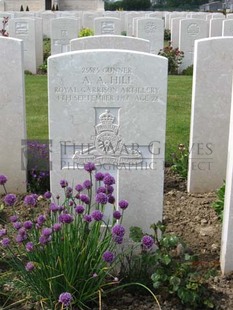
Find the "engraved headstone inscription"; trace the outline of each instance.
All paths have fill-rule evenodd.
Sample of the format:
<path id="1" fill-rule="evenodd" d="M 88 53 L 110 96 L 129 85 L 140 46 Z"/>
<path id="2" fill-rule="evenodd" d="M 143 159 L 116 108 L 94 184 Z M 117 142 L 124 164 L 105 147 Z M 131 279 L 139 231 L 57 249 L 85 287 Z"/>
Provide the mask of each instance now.
<path id="1" fill-rule="evenodd" d="M 51 172 L 51 189 L 54 194 L 59 192 L 59 180 L 63 178 L 75 185 L 78 176 L 83 173 L 83 167 L 86 162 L 94 162 L 98 170 L 113 173 L 116 179 L 116 187 L 117 197 L 129 200 L 132 210 L 126 214 L 124 219 L 126 227 L 137 225 L 148 231 L 151 223 L 161 219 L 162 215 L 163 195 L 164 155 L 167 85 L 167 59 L 162 57 L 140 52 L 117 50 L 89 50 L 72 52 L 49 57 L 49 108 L 50 138 L 52 142 L 51 160 L 53 168 Z"/>

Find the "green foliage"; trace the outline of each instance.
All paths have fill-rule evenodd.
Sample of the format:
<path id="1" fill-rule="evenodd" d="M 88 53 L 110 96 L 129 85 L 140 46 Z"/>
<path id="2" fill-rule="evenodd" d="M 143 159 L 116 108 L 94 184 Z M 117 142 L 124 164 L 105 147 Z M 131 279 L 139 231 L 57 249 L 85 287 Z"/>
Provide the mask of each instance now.
<path id="1" fill-rule="evenodd" d="M 44 62 L 48 60 L 47 59 L 51 54 L 51 40 L 48 38 L 44 38 L 43 41 L 43 58 Z"/>
<path id="2" fill-rule="evenodd" d="M 164 40 L 166 41 L 170 41 L 171 39 L 171 33 L 170 29 L 165 29 L 164 32 Z"/>
<path id="3" fill-rule="evenodd" d="M 185 179 L 187 178 L 188 168 L 188 161 L 189 153 L 184 144 L 179 144 L 177 152 L 172 154 L 173 156 L 173 164 L 171 168 L 175 173 L 179 174 L 180 177 Z"/>
<path id="4" fill-rule="evenodd" d="M 155 241 L 156 249 L 152 251 L 144 251 L 139 255 L 137 259 L 133 257 L 133 259 L 130 263 L 137 261 L 137 266 L 144 267 L 143 271 L 145 272 L 143 279 L 151 272 L 151 278 L 154 289 L 162 296 L 175 296 L 180 299 L 181 303 L 193 309 L 199 308 L 197 309 L 213 308 L 214 306 L 210 297 L 210 293 L 206 285 L 207 279 L 210 276 L 211 272 L 207 273 L 198 269 L 198 256 L 189 254 L 192 253 L 181 240 L 176 235 L 165 233 L 165 227 L 161 222 L 151 225 L 153 231 L 152 235 Z M 132 227 L 130 237 L 137 243 L 143 234 L 140 228 L 136 227 Z"/>
<path id="5" fill-rule="evenodd" d="M 9 265 L 15 273 L 15 282 L 20 283 L 22 292 L 27 292 L 30 296 L 31 301 L 36 301 L 48 309 L 68 309 L 58 302 L 60 294 L 67 292 L 72 295 L 72 309 L 81 309 L 93 308 L 94 304 L 98 300 L 99 292 L 104 293 L 109 286 L 115 285 L 113 273 L 115 265 L 118 261 L 118 245 L 113 236 L 112 227 L 118 222 L 113 217 L 113 223 L 109 227 L 107 218 L 103 218 L 105 204 L 92 202 L 92 185 L 78 193 L 73 189 L 69 187 L 67 181 L 63 180 L 60 183 L 64 191 L 62 195 L 65 197 L 63 203 L 57 198 L 48 196 L 40 197 L 46 207 L 39 215 L 36 208 L 27 204 L 31 215 L 30 229 L 18 214 L 18 221 L 22 221 L 24 227 L 19 232 L 10 222 L 7 227 L 7 234 L 0 238 L 0 245 L 1 251 Z M 93 178 L 93 172 L 85 168 L 89 177 L 83 184 L 92 184 Z M 36 201 L 36 197 L 28 194 L 23 201 Z M 7 238 L 10 243 L 4 246 L 3 240 Z M 98 181 L 99 186 L 105 186 L 104 182 Z M 86 197 L 85 202 L 81 199 L 81 195 Z M 80 209 L 80 204 L 83 211 L 77 211 L 76 207 Z M 116 237 L 120 236 L 117 229 Z M 94 216 L 93 209 L 98 216 Z M 121 231 L 122 238 L 125 233 Z M 116 210 L 114 203 L 112 208 Z M 16 236 L 21 239 L 16 240 Z"/>
<path id="6" fill-rule="evenodd" d="M 92 30 L 89 28 L 82 28 L 79 33 L 78 36 L 79 37 L 93 36 L 94 34 L 93 30 Z"/>
<path id="7" fill-rule="evenodd" d="M 168 74 L 178 74 L 178 69 L 181 63 L 184 56 L 184 53 L 177 48 L 173 48 L 171 44 L 169 44 L 169 46 L 164 47 L 159 53 L 158 55 L 166 57 L 168 60 Z"/>
<path id="8" fill-rule="evenodd" d="M 121 0 L 123 1 L 118 1 L 114 2 L 106 1 L 105 4 L 105 10 L 108 10 L 112 11 L 116 10 L 135 11 L 146 10 L 150 9 L 151 5 L 151 4 L 150 0 Z"/>
<path id="9" fill-rule="evenodd" d="M 217 191 L 217 199 L 212 205 L 212 206 L 216 212 L 221 221 L 223 220 L 224 203 L 225 195 L 225 181 L 224 183 Z"/>
<path id="10" fill-rule="evenodd" d="M 193 65 L 192 65 L 188 67 L 182 71 L 182 75 L 191 76 L 193 76 Z"/>

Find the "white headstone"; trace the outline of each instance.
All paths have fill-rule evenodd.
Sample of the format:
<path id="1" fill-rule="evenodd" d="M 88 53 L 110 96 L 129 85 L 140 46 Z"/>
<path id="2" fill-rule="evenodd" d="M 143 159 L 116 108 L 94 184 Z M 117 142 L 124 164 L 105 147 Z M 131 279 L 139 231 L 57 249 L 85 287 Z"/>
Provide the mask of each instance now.
<path id="1" fill-rule="evenodd" d="M 227 19 L 229 20 L 224 20 L 223 22 L 222 35 L 225 36 L 233 36 L 233 19 Z"/>
<path id="2" fill-rule="evenodd" d="M 83 12 L 83 16 L 82 27 L 84 28 L 88 28 L 94 31 L 94 19 L 98 17 L 102 16 L 102 13 L 98 12 Z"/>
<path id="3" fill-rule="evenodd" d="M 50 11 L 46 11 L 41 14 L 42 21 L 43 19 L 42 25 L 43 23 L 43 36 L 47 38 L 50 38 L 51 36 L 51 32 L 50 34 L 51 28 L 51 20 L 55 18 L 56 18 L 56 14 L 54 12 Z"/>
<path id="4" fill-rule="evenodd" d="M 222 18 L 214 18 L 210 20 L 209 36 L 211 37 L 222 36 L 222 33 L 223 21 L 226 19 Z"/>
<path id="5" fill-rule="evenodd" d="M 233 236 L 232 232 L 233 222 L 233 149 L 232 145 L 233 137 L 233 110 L 231 107 L 230 123 L 228 150 L 227 169 L 226 176 L 225 199 L 224 204 L 223 221 L 222 230 L 221 249 L 220 262 L 222 273 L 226 274 L 233 271 Z M 233 102 L 231 100 L 231 106 Z"/>
<path id="6" fill-rule="evenodd" d="M 189 66 L 193 64 L 193 60 L 194 44 L 195 40 L 196 40 L 209 37 L 209 25 L 207 21 L 199 19 L 182 19 L 181 21 L 180 19 L 180 23 L 179 30 L 180 28 L 179 45 L 179 50 L 183 51 L 184 53 L 184 57 L 182 61 L 182 63 L 179 67 L 179 72 L 181 72 Z"/>
<path id="7" fill-rule="evenodd" d="M 77 183 L 84 162 L 95 162 L 98 168 L 106 172 L 113 172 L 116 177 L 116 186 L 117 198 L 129 200 L 132 209 L 125 215 L 124 222 L 127 228 L 133 225 L 141 226 L 143 230 L 148 231 L 150 224 L 162 219 L 163 191 L 163 168 L 166 118 L 167 78 L 167 59 L 162 57 L 151 54 L 119 50 L 89 50 L 57 55 L 49 57 L 49 129 L 52 146 L 51 159 L 53 168 L 51 172 L 51 189 L 54 194 L 60 192 L 59 179 L 67 179 L 71 185 Z"/>
<path id="8" fill-rule="evenodd" d="M 24 40 L 24 65 L 25 69 L 35 74 L 36 74 L 38 66 L 42 63 L 37 63 L 37 59 L 39 59 L 38 53 L 42 54 L 42 36 L 40 22 L 30 18 L 17 18 L 9 20 L 9 36 L 20 39 Z M 40 50 L 37 49 L 38 46 L 40 46 Z M 38 30 L 37 28 L 38 25 Z"/>
<path id="9" fill-rule="evenodd" d="M 58 18 L 51 20 L 51 55 L 62 53 L 70 51 L 70 40 L 77 38 L 80 30 L 80 20 L 73 18 L 66 18 L 62 17 L 64 18 Z"/>
<path id="10" fill-rule="evenodd" d="M 147 40 L 136 38 L 123 36 L 111 35 L 104 35 L 102 36 L 94 36 L 84 37 L 76 39 L 71 40 L 70 43 L 71 47 L 71 51 L 79 50 L 94 49 L 122 49 L 138 51 L 145 52 L 150 52 L 150 42 Z"/>
<path id="11" fill-rule="evenodd" d="M 126 15 L 126 25 L 127 29 L 126 30 L 127 32 L 127 36 L 133 36 L 134 34 L 133 23 L 133 19 L 139 17 L 145 17 L 145 12 L 128 12 Z"/>
<path id="12" fill-rule="evenodd" d="M 0 132 L 0 142 L 1 146 L 0 153 L 0 174 L 4 174 L 8 177 L 7 188 L 8 192 L 26 192 L 26 172 L 25 161 L 23 162 L 23 154 L 26 150 L 26 147 L 22 147 L 24 141 L 25 143 L 26 135 L 25 100 L 24 85 L 23 51 L 23 44 L 22 40 L 14 39 L 12 38 L 0 37 L 0 56 L 2 60 L 0 64 L 0 91 L 1 95 L 0 108 L 1 113 Z M 0 189 L 0 193 L 4 193 L 2 187 Z"/>
<path id="13" fill-rule="evenodd" d="M 175 17 L 177 18 L 172 18 L 171 21 L 171 44 L 173 47 L 174 48 L 178 48 L 179 46 L 179 40 L 180 30 L 179 28 L 180 24 L 180 20 L 184 18 L 180 17 Z"/>
<path id="14" fill-rule="evenodd" d="M 156 18 L 138 18 L 136 24 L 136 34 L 135 32 L 136 37 L 142 38 L 150 41 L 151 46 L 150 48 L 150 52 L 154 54 L 158 54 L 161 49 L 163 49 L 164 43 L 164 23 L 162 19 Z"/>
<path id="15" fill-rule="evenodd" d="M 94 31 L 95 35 L 120 35 L 121 33 L 121 22 L 119 18 L 109 17 L 99 17 L 94 19 Z"/>
<path id="16" fill-rule="evenodd" d="M 229 119 L 231 103 L 233 56 L 232 58 L 233 42 L 233 37 L 220 37 L 216 38 L 205 39 L 196 41 L 195 48 L 192 103 L 191 123 L 190 138 L 190 148 L 188 182 L 188 192 L 207 192 L 215 190 L 221 186 L 226 176 L 226 166 L 228 146 Z"/>

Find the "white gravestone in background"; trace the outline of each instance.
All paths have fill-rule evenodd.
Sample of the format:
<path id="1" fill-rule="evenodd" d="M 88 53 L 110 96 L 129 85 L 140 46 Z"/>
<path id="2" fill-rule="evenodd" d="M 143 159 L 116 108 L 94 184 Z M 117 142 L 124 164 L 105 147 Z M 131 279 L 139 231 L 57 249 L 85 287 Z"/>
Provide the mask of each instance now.
<path id="1" fill-rule="evenodd" d="M 96 166 L 106 172 L 112 172 L 116 177 L 116 188 L 117 198 L 129 200 L 130 205 L 129 210 L 125 214 L 124 222 L 127 228 L 133 225 L 141 226 L 145 231 L 149 231 L 150 224 L 162 219 L 164 168 L 164 151 L 166 120 L 167 77 L 167 58 L 139 52 L 116 50 L 88 50 L 57 55 L 49 57 L 49 129 L 52 146 L 51 158 L 53 170 L 51 172 L 51 189 L 54 194 L 60 193 L 59 179 L 67 179 L 71 185 L 80 181 L 83 164 L 87 162 L 95 162 Z"/>
<path id="2" fill-rule="evenodd" d="M 70 40 L 71 40 L 78 37 L 78 34 L 80 30 L 80 20 L 73 18 L 66 18 L 62 17 L 64 18 L 59 18 L 51 20 L 51 55 L 62 53 L 70 51 Z"/>
<path id="3" fill-rule="evenodd" d="M 217 37 L 196 41 L 195 48 L 193 84 L 192 103 L 190 136 L 190 148 L 188 182 L 188 192 L 207 192 L 218 189 L 223 183 L 226 177 L 226 166 L 228 147 L 229 122 L 231 102 L 232 84 L 233 60 L 232 52 L 233 50 L 233 37 Z"/>
<path id="4" fill-rule="evenodd" d="M 184 57 L 182 61 L 182 63 L 179 67 L 179 72 L 181 72 L 185 69 L 193 64 L 194 42 L 199 39 L 206 38 L 209 36 L 209 24 L 207 21 L 198 19 L 194 19 L 190 18 L 191 19 L 185 19 L 180 20 L 180 24 L 179 29 L 180 33 L 179 38 L 179 50 L 183 51 L 184 53 Z"/>
<path id="5" fill-rule="evenodd" d="M 95 35 L 120 35 L 121 33 L 121 22 L 119 18 L 109 17 L 99 17 L 94 19 L 94 31 Z"/>
<path id="6" fill-rule="evenodd" d="M 224 20 L 223 23 L 222 32 L 222 36 L 233 36 L 233 19 L 227 19 L 229 20 Z"/>
<path id="7" fill-rule="evenodd" d="M 104 35 L 100 36 L 93 36 L 85 37 L 74 39 L 70 41 L 71 49 L 71 51 L 79 50 L 94 49 L 122 49 L 138 51 L 143 52 L 150 52 L 150 42 L 147 40 L 136 38 L 124 36 L 110 35 Z"/>
<path id="8" fill-rule="evenodd" d="M 25 162 L 22 162 L 22 139 L 25 143 L 26 135 L 25 101 L 24 82 L 23 51 L 23 41 L 17 39 L 2 37 L 0 37 L 0 56 L 2 60 L 0 64 L 0 91 L 1 95 L 0 106 L 0 113 L 1 117 L 0 128 L 0 174 L 4 174 L 8 177 L 8 181 L 6 185 L 8 192 L 17 192 L 26 193 L 26 171 Z M 0 193 L 3 193 L 3 189 L 1 185 L 0 189 Z"/>
<path id="9" fill-rule="evenodd" d="M 233 236 L 232 232 L 233 222 L 233 149 L 232 145 L 233 137 L 233 108 L 231 108 L 229 137 L 228 150 L 227 170 L 226 177 L 225 199 L 224 204 L 223 222 L 222 229 L 221 249 L 220 262 L 221 268 L 223 275 L 233 271 Z M 231 100 L 231 107 L 233 102 Z"/>
<path id="10" fill-rule="evenodd" d="M 42 40 L 43 40 L 41 30 L 41 20 L 36 21 L 36 19 L 26 18 L 17 18 L 9 20 L 9 36 L 15 38 L 22 39 L 24 43 L 24 69 L 29 71 L 36 75 L 38 66 L 42 63 L 37 63 L 38 59 L 42 59 L 42 55 L 39 58 L 38 53 L 42 54 Z M 38 48 L 40 45 L 40 51 Z"/>
<path id="11" fill-rule="evenodd" d="M 211 37 L 222 36 L 223 21 L 226 19 L 223 18 L 214 18 L 210 20 L 209 36 Z"/>
<path id="12" fill-rule="evenodd" d="M 136 37 L 142 38 L 150 41 L 151 46 L 150 48 L 150 52 L 154 54 L 158 54 L 161 49 L 163 49 L 164 43 L 164 22 L 162 19 L 156 18 L 138 18 L 136 21 Z"/>

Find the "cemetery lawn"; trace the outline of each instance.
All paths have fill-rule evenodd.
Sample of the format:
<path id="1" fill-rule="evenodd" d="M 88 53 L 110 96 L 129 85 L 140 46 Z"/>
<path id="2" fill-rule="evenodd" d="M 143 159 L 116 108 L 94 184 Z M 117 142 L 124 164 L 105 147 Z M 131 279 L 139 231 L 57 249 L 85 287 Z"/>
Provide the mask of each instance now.
<path id="1" fill-rule="evenodd" d="M 191 102 L 192 76 L 176 76 L 169 76 L 168 81 L 168 93 L 167 116 L 166 148 L 166 162 L 170 164 L 172 160 L 171 154 L 177 151 L 177 147 L 180 143 L 188 145 L 189 137 Z M 45 75 L 25 75 L 26 110 L 27 120 L 27 135 L 28 139 L 48 139 L 48 119 L 47 76 Z"/>

